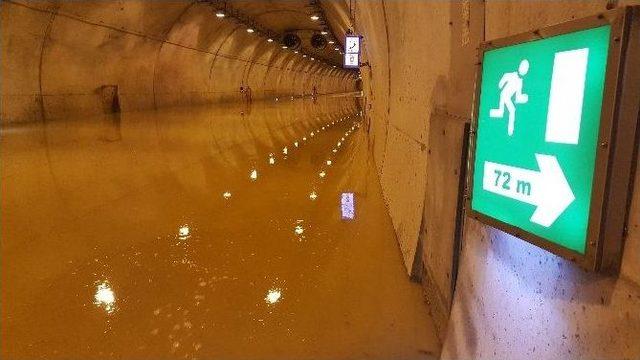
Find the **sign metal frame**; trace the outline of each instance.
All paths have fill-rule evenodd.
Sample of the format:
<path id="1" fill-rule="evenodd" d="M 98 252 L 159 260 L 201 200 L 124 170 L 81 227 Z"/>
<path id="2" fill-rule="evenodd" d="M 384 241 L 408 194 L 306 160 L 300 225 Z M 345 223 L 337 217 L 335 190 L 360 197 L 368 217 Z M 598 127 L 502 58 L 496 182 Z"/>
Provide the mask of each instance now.
<path id="1" fill-rule="evenodd" d="M 620 263 L 631 192 L 638 139 L 636 135 L 639 120 L 640 76 L 640 6 L 628 6 L 580 19 L 508 37 L 482 43 L 479 49 L 479 61 L 477 67 L 468 160 L 466 210 L 469 217 L 520 238 L 548 251 L 570 260 L 587 270 L 613 273 L 618 272 Z M 495 49 L 593 28 L 605 25 L 611 26 L 601 113 L 592 190 L 589 211 L 585 253 L 581 254 L 520 228 L 501 221 L 472 209 L 474 171 L 484 53 Z"/>
<path id="2" fill-rule="evenodd" d="M 343 66 L 344 68 L 353 69 L 358 69 L 360 66 L 361 42 L 362 38 L 358 35 L 346 35 L 345 38 L 345 49 L 343 57 Z M 347 45 L 349 37 L 350 38 L 355 38 L 357 39 L 358 47 L 358 51 L 356 52 L 351 52 L 347 49 Z M 346 57 L 350 55 L 356 55 L 358 64 L 354 65 L 347 65 L 346 61 Z"/>

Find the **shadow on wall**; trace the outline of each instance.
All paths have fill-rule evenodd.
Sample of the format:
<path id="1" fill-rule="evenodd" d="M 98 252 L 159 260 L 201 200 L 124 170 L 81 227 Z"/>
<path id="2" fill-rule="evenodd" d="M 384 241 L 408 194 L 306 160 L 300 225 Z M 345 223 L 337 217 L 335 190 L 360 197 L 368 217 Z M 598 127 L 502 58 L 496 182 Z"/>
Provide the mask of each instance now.
<path id="1" fill-rule="evenodd" d="M 103 85 L 98 90 L 102 98 L 103 110 L 104 114 L 117 113 L 121 112 L 120 102 L 117 85 Z"/>

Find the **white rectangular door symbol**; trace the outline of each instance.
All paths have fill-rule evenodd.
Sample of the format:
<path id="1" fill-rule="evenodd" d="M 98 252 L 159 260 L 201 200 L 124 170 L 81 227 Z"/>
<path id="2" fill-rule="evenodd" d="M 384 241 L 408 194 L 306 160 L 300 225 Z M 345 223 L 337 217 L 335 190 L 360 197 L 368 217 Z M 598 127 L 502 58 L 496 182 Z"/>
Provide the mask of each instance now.
<path id="1" fill-rule="evenodd" d="M 581 49 L 559 52 L 555 54 L 549 99 L 545 140 L 548 142 L 570 144 L 578 144 L 580 128 L 589 50 L 587 47 Z"/>

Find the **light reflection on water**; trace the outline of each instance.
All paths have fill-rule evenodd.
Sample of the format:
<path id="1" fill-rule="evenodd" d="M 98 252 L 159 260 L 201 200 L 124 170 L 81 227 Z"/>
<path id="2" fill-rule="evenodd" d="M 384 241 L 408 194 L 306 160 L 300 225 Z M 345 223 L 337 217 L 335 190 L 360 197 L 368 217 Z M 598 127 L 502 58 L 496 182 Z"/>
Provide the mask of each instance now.
<path id="1" fill-rule="evenodd" d="M 298 242 L 302 242 L 306 237 L 305 233 L 304 220 L 300 219 L 298 219 L 297 221 L 296 219 L 296 224 L 294 227 L 293 231 L 295 235 L 297 238 Z"/>
<path id="2" fill-rule="evenodd" d="M 108 281 L 103 281 L 97 284 L 94 296 L 94 304 L 99 307 L 103 309 L 106 313 L 111 314 L 116 310 L 116 299 L 115 294 Z"/>
<path id="3" fill-rule="evenodd" d="M 355 218 L 355 203 L 354 194 L 350 192 L 346 192 L 341 194 L 341 209 L 342 219 L 346 219 L 351 220 Z"/>
<path id="4" fill-rule="evenodd" d="M 189 225 L 185 224 L 186 225 L 182 225 L 178 230 L 178 239 L 183 240 L 185 240 L 189 238 L 190 236 L 190 229 Z"/>
<path id="5" fill-rule="evenodd" d="M 271 305 L 276 303 L 281 300 L 282 296 L 282 290 L 278 288 L 272 288 L 274 289 L 269 289 L 264 299 L 267 304 Z"/>
<path id="6" fill-rule="evenodd" d="M 329 151 L 347 128 L 347 121 L 328 127 L 326 116 L 320 119 L 323 123 L 306 124 L 270 134 L 249 132 L 236 142 L 219 135 L 210 142 L 202 126 L 209 126 L 209 116 L 194 122 L 194 116 L 175 117 L 173 125 L 158 113 L 145 120 L 158 121 L 159 134 L 183 134 L 177 139 L 167 136 L 161 148 L 144 126 L 133 127 L 136 121 L 123 121 L 123 145 L 114 144 L 95 150 L 100 156 L 88 157 L 86 148 L 74 148 L 74 157 L 69 157 L 69 144 L 77 130 L 70 125 L 63 129 L 49 128 L 51 139 L 64 135 L 65 150 L 52 148 L 53 174 L 74 168 L 68 159 L 80 159 L 91 171 L 72 173 L 68 181 L 74 188 L 62 184 L 64 195 L 78 203 L 88 198 L 97 209 L 82 228 L 69 230 L 67 235 L 75 245 L 88 235 L 96 237 L 97 250 L 76 245 L 74 257 L 84 257 L 86 252 L 109 254 L 108 270 L 73 266 L 77 274 L 47 279 L 53 286 L 79 298 L 86 309 L 70 303 L 58 304 L 64 311 L 50 316 L 54 307 L 39 301 L 33 309 L 48 327 L 56 320 L 84 322 L 88 336 L 78 338 L 78 347 L 105 352 L 105 359 L 111 350 L 125 354 L 122 358 L 154 358 L 149 353 L 174 352 L 176 358 L 184 356 L 210 358 L 218 350 L 224 359 L 231 350 L 215 344 L 225 342 L 237 349 L 242 342 L 253 341 L 269 356 L 270 334 L 247 322 L 252 316 L 270 321 L 270 332 L 293 342 L 314 331 L 316 322 L 310 315 L 318 311 L 309 305 L 319 299 L 327 303 L 327 322 L 342 332 L 352 326 L 353 341 L 363 343 L 372 329 L 376 335 L 387 330 L 388 318 L 369 326 L 358 324 L 344 325 L 344 314 L 333 310 L 349 303 L 343 296 L 322 296 L 341 293 L 345 289 L 358 289 L 360 282 L 347 281 L 338 276 L 343 259 L 331 255 L 332 251 L 348 242 L 350 234 L 337 227 L 335 202 L 350 161 L 344 158 L 344 166 L 328 168 L 335 162 Z M 46 352 L 44 344 L 65 353 L 58 358 L 79 358 L 72 347 L 64 348 L 65 339 L 77 335 L 77 327 L 71 326 L 55 335 L 44 332 L 35 336 L 39 351 Z M 84 183 L 111 185 L 115 179 L 131 179 L 120 186 L 127 192 L 109 188 L 108 196 L 94 196 Z M 359 311 L 370 319 L 381 313 L 376 307 L 379 301 L 366 302 Z M 106 341 L 113 349 L 94 340 L 100 338 L 106 318 L 112 328 Z M 37 322 L 21 316 L 26 325 L 11 319 L 13 329 L 22 326 L 32 334 L 39 331 L 28 327 Z M 372 225 L 378 234 L 392 234 L 392 229 L 382 223 Z M 297 143 L 314 128 L 313 146 Z M 379 253 L 396 250 L 391 236 L 388 249 L 376 241 Z M 282 281 L 273 281 L 273 273 L 292 279 L 286 287 Z M 119 202 L 98 208 L 104 198 L 117 198 Z M 129 162 L 131 148 L 135 148 L 138 164 Z M 320 169 L 335 183 L 318 179 Z M 357 267 L 353 273 L 356 278 L 368 279 Z M 211 143 L 227 145 L 210 153 Z M 102 157 L 119 166 L 102 166 Z M 19 238 L 9 232 L 6 237 L 15 244 Z M 74 275 L 82 287 L 79 292 L 73 284 Z M 364 257 L 352 262 L 355 266 L 368 260 Z M 92 161 L 96 163 L 101 172 L 91 170 Z M 122 216 L 122 209 L 131 209 L 129 216 Z M 266 219 L 280 221 L 279 225 L 270 225 Z M 382 270 L 397 269 L 390 266 L 383 262 Z M 211 132 L 215 134 L 231 134 L 227 130 Z M 135 356 L 137 346 L 147 346 Z M 332 358 L 330 349 L 321 358 Z M 326 266 L 327 262 L 336 263 L 336 269 Z M 329 349 L 335 343 L 331 340 L 325 340 Z M 343 142 L 345 151 L 352 143 Z M 278 166 L 268 166 L 272 159 Z"/>

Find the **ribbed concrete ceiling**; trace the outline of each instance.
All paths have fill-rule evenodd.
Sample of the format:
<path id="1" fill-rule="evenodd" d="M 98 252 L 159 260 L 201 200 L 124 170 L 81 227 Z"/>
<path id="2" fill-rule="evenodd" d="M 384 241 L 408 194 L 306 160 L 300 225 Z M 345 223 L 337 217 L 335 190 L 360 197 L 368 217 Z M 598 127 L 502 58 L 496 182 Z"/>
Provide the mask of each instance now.
<path id="1" fill-rule="evenodd" d="M 227 14 L 232 17 L 237 16 L 245 20 L 249 20 L 260 29 L 280 35 L 291 32 L 296 33 L 302 40 L 301 50 L 320 59 L 326 60 L 334 65 L 340 65 L 342 61 L 343 39 L 348 27 L 348 7 L 346 1 L 342 0 L 319 1 L 309 0 L 266 0 L 262 1 L 248 0 L 211 0 L 210 2 L 214 7 L 229 10 Z M 310 40 L 313 34 L 326 32 L 326 40 L 336 42 L 328 45 L 323 49 L 319 50 L 311 47 Z M 320 19 L 312 20 L 311 15 L 316 15 Z M 335 50 L 336 46 L 340 50 Z"/>

